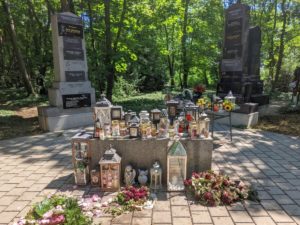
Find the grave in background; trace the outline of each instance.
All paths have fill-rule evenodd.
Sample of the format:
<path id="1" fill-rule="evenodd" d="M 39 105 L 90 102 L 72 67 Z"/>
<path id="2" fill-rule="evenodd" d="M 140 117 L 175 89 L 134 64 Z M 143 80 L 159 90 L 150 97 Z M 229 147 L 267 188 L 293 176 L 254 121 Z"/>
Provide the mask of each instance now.
<path id="1" fill-rule="evenodd" d="M 249 27 L 250 7 L 244 4 L 237 3 L 232 5 L 226 10 L 225 27 L 223 54 L 223 58 L 221 64 L 221 78 L 217 90 L 217 94 L 222 97 L 226 96 L 230 90 L 237 98 L 237 103 L 241 104 L 249 102 L 257 103 L 260 105 L 264 105 L 269 103 L 269 96 L 263 94 L 263 83 L 260 79 L 260 58 L 261 36 L 261 31 L 259 27 Z"/>
<path id="2" fill-rule="evenodd" d="M 89 125 L 93 124 L 93 115 L 91 106 L 95 103 L 95 90 L 91 87 L 91 83 L 88 79 L 88 73 L 85 43 L 83 31 L 83 24 L 81 18 L 69 12 L 64 12 L 53 15 L 51 19 L 52 33 L 54 68 L 54 81 L 52 87 L 48 91 L 50 106 L 38 108 L 38 114 L 40 127 L 44 130 L 49 131 L 54 131 L 77 127 Z"/>

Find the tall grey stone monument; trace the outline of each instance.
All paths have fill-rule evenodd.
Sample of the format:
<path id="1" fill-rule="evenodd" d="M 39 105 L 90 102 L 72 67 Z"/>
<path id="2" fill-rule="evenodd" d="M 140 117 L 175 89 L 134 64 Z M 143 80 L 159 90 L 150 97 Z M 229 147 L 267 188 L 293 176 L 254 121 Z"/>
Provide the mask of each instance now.
<path id="1" fill-rule="evenodd" d="M 50 106 L 38 108 L 39 119 L 40 127 L 44 130 L 53 131 L 89 125 L 93 123 L 92 105 L 95 104 L 95 90 L 91 87 L 91 83 L 88 79 L 88 73 L 85 44 L 83 30 L 83 24 L 81 18 L 70 12 L 64 12 L 53 15 L 51 19 L 52 25 L 52 35 L 54 70 L 54 81 L 52 87 L 48 91 Z"/>

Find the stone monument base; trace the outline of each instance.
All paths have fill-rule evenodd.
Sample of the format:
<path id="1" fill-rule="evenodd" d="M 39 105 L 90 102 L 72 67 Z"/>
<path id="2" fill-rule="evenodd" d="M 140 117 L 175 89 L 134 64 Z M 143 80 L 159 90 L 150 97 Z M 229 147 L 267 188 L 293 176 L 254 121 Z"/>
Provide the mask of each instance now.
<path id="1" fill-rule="evenodd" d="M 249 114 L 233 112 L 231 114 L 232 126 L 241 126 L 249 128 L 257 124 L 258 122 L 259 114 L 258 112 L 248 113 Z M 224 118 L 220 119 L 218 119 L 214 122 L 219 123 L 229 125 L 229 118 Z"/>
<path id="2" fill-rule="evenodd" d="M 64 109 L 56 107 L 46 106 L 42 106 L 44 107 L 38 107 L 38 116 L 40 128 L 45 131 L 56 131 L 68 129 L 73 128 L 79 128 L 84 126 L 88 126 L 93 124 L 93 113 L 92 108 L 89 107 L 72 109 Z"/>

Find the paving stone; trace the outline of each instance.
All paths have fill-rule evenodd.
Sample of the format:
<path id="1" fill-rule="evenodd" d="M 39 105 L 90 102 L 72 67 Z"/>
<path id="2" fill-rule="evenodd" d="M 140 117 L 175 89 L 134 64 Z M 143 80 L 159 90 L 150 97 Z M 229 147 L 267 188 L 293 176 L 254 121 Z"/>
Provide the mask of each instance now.
<path id="1" fill-rule="evenodd" d="M 102 217 L 98 218 L 94 218 L 93 220 L 93 224 L 96 225 L 100 225 L 98 224 L 105 225 L 111 225 L 111 222 L 112 218 L 105 217 Z"/>
<path id="2" fill-rule="evenodd" d="M 281 205 L 290 204 L 294 204 L 294 201 L 287 196 L 289 195 L 275 195 L 277 196 L 273 198 L 277 201 L 277 203 Z"/>
<path id="3" fill-rule="evenodd" d="M 170 202 L 168 201 L 156 201 L 154 205 L 154 211 L 170 211 Z"/>
<path id="4" fill-rule="evenodd" d="M 172 217 L 188 217 L 192 216 L 190 214 L 189 207 L 187 206 L 173 206 L 171 207 L 172 213 Z"/>
<path id="5" fill-rule="evenodd" d="M 173 225 L 192 225 L 192 222 L 191 218 L 173 218 Z"/>
<path id="6" fill-rule="evenodd" d="M 125 214 L 123 214 L 112 219 L 112 223 L 115 224 L 130 224 L 132 220 L 132 212 Z"/>
<path id="7" fill-rule="evenodd" d="M 188 205 L 188 203 L 185 195 L 177 195 L 170 197 L 170 199 L 171 205 Z"/>
<path id="8" fill-rule="evenodd" d="M 0 198 L 0 205 L 4 206 L 8 206 L 14 202 L 16 200 L 17 196 L 5 196 L 7 195 L 3 196 Z"/>
<path id="9" fill-rule="evenodd" d="M 6 193 L 6 195 L 10 196 L 9 195 L 19 196 L 24 193 L 27 189 L 28 188 L 15 188 Z"/>
<path id="10" fill-rule="evenodd" d="M 136 217 L 152 217 L 152 210 L 146 209 L 148 210 L 144 209 L 146 210 L 136 211 L 135 210 L 133 216 Z"/>
<path id="11" fill-rule="evenodd" d="M 248 211 L 229 211 L 232 218 L 234 222 L 253 222 L 251 218 L 247 212 Z"/>
<path id="12" fill-rule="evenodd" d="M 200 204 L 190 204 L 189 206 L 191 211 L 207 211 L 208 209 L 209 208 Z"/>
<path id="13" fill-rule="evenodd" d="M 300 191 L 285 191 L 289 196 L 290 198 L 296 200 L 300 200 Z"/>
<path id="14" fill-rule="evenodd" d="M 17 199 L 21 201 L 27 201 L 25 200 L 29 201 L 33 200 L 38 194 L 40 192 L 25 192 Z"/>
<path id="15" fill-rule="evenodd" d="M 278 210 L 274 211 L 268 211 L 269 215 L 272 217 L 275 222 L 293 222 L 293 221 L 289 215 L 288 214 L 287 215 L 285 211 L 281 210 Z"/>
<path id="16" fill-rule="evenodd" d="M 132 221 L 132 225 L 151 225 L 151 218 L 140 218 L 134 217 Z"/>
<path id="17" fill-rule="evenodd" d="M 212 221 L 211 217 L 208 211 L 193 211 L 192 213 L 192 217 L 193 223 L 211 223 Z"/>
<path id="18" fill-rule="evenodd" d="M 228 211 L 226 208 L 226 207 L 219 206 L 217 207 L 209 207 L 209 211 L 212 217 L 213 216 L 229 216 Z"/>
<path id="19" fill-rule="evenodd" d="M 276 223 L 269 217 L 255 217 L 251 218 L 253 219 L 256 225 L 276 225 Z"/>
<path id="20" fill-rule="evenodd" d="M 231 218 L 229 217 L 212 217 L 214 224 L 215 225 L 234 225 L 234 224 Z"/>
<path id="21" fill-rule="evenodd" d="M 261 201 L 261 203 L 266 210 L 280 210 L 281 208 L 276 202 L 275 200 L 265 200 Z"/>
<path id="22" fill-rule="evenodd" d="M 246 206 L 246 208 L 248 212 L 251 216 L 268 216 L 267 210 L 266 212 L 265 209 L 260 205 L 249 205 L 251 206 Z"/>
<path id="23" fill-rule="evenodd" d="M 245 210 L 245 209 L 244 205 L 240 202 L 237 202 L 229 206 L 226 206 L 227 210 L 234 211 L 241 211 Z"/>
<path id="24" fill-rule="evenodd" d="M 11 221 L 12 221 L 14 217 L 19 213 L 17 212 L 1 212 L 0 215 L 0 224 L 3 223 L 3 224 L 7 224 Z"/>
<path id="25" fill-rule="evenodd" d="M 14 201 L 13 203 L 9 205 L 9 207 L 4 210 L 7 211 L 15 211 L 19 212 L 22 211 L 25 207 L 25 206 L 29 204 L 29 201 Z"/>
<path id="26" fill-rule="evenodd" d="M 16 185 L 17 184 L 3 184 L 0 186 L 0 190 L 3 192 L 7 192 L 13 189 Z"/>
<path id="27" fill-rule="evenodd" d="M 27 188 L 32 186 L 35 182 L 34 180 L 26 180 L 17 185 L 17 187 L 27 187 Z"/>
<path id="28" fill-rule="evenodd" d="M 282 205 L 282 206 L 287 213 L 291 216 L 300 216 L 300 206 L 296 205 Z"/>
<path id="29" fill-rule="evenodd" d="M 171 218 L 171 212 L 165 211 L 164 212 L 154 211 L 153 214 L 153 218 L 152 222 L 156 224 L 157 223 L 172 223 Z"/>

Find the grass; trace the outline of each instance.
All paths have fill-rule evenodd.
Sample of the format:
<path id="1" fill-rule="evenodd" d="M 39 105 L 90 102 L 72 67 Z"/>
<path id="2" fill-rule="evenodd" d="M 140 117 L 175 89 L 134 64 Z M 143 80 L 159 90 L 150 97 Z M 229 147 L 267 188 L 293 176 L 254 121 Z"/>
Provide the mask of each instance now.
<path id="1" fill-rule="evenodd" d="M 136 96 L 129 97 L 122 99 L 114 99 L 114 104 L 121 105 L 125 111 L 129 110 L 129 109 L 136 112 L 140 112 L 142 110 L 146 110 L 150 111 L 152 109 L 156 108 L 161 109 L 166 108 L 165 104 L 164 103 L 164 94 L 161 93 L 163 92 L 153 92 L 155 93 L 141 94 L 140 94 Z"/>
<path id="2" fill-rule="evenodd" d="M 26 96 L 26 91 L 22 88 L 16 89 L 15 87 L 10 89 L 1 89 L 0 92 L 0 140 L 10 138 L 29 135 L 37 134 L 42 132 L 39 128 L 38 120 L 36 110 L 36 106 L 48 105 L 48 101 L 46 97 L 42 97 Z"/>

